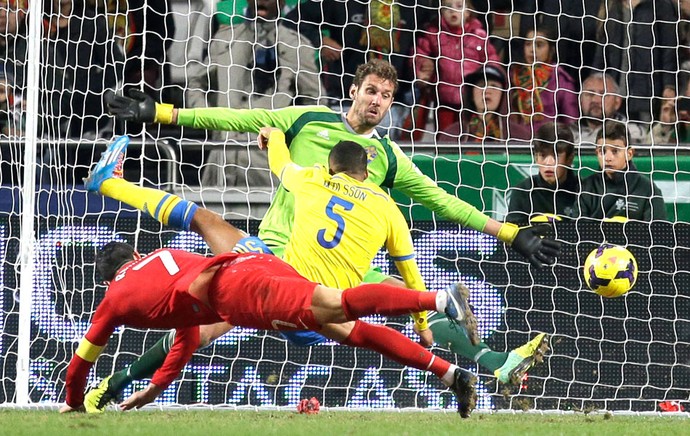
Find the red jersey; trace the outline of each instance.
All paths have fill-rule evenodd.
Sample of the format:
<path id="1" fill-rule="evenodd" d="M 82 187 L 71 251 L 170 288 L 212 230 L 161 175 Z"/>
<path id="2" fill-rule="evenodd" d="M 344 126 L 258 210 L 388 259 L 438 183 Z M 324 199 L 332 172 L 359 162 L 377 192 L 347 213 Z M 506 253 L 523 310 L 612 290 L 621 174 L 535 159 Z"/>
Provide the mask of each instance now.
<path id="1" fill-rule="evenodd" d="M 109 286 L 104 299 L 99 305 L 92 319 L 92 323 L 85 336 L 85 348 L 74 355 L 68 369 L 66 384 L 66 403 L 74 408 L 82 404 L 88 372 L 96 358 L 116 328 L 123 325 L 139 328 L 177 329 L 174 343 L 162 367 L 157 370 L 151 382 L 164 389 L 172 382 L 189 360 L 199 344 L 198 326 L 223 321 L 219 316 L 188 292 L 189 285 L 205 270 L 215 265 L 222 264 L 243 255 L 228 253 L 210 258 L 180 250 L 160 249 L 139 260 L 130 263 L 120 270 Z M 79 354 L 90 356 L 88 360 L 83 359 Z"/>

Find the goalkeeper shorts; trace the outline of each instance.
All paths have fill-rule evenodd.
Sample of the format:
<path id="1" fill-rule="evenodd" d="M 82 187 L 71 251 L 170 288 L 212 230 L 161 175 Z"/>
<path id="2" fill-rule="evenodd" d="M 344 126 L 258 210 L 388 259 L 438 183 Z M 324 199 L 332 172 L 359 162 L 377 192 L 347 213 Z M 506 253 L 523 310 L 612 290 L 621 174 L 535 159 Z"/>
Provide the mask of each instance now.
<path id="1" fill-rule="evenodd" d="M 280 335 L 282 336 L 290 342 L 295 345 L 308 347 L 309 346 L 320 344 L 329 340 L 322 335 L 316 332 L 310 331 L 279 331 Z"/>

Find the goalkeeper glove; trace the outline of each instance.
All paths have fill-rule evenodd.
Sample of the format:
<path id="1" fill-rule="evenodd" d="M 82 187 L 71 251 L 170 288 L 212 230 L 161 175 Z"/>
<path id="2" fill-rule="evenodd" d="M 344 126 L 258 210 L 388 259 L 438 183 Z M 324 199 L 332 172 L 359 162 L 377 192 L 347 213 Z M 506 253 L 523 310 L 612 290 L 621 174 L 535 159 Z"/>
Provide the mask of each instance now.
<path id="1" fill-rule="evenodd" d="M 512 247 L 527 259 L 534 267 L 541 267 L 553 264 L 557 255 L 560 253 L 561 243 L 545 236 L 552 227 L 546 223 L 520 227 L 511 223 L 503 223 L 499 231 L 497 237 Z"/>
<path id="2" fill-rule="evenodd" d="M 173 115 L 173 105 L 157 103 L 152 98 L 142 91 L 136 89 L 132 89 L 128 92 L 129 97 L 110 94 L 106 97 L 106 101 L 109 112 L 116 117 L 125 121 L 131 121 L 143 123 L 148 123 L 152 122 L 166 124 L 171 124 Z"/>

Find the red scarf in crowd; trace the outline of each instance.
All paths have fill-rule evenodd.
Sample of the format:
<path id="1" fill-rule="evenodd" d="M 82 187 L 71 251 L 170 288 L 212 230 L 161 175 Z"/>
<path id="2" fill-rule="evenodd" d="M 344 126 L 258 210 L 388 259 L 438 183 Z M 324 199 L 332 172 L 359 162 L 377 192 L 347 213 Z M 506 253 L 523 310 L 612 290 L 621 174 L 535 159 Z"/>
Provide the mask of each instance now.
<path id="1" fill-rule="evenodd" d="M 484 138 L 497 139 L 502 139 L 501 128 L 498 116 L 485 117 L 478 114 L 472 114 L 468 124 L 467 130 L 468 140 L 475 142 L 481 142 Z"/>
<path id="2" fill-rule="evenodd" d="M 541 95 L 545 88 L 545 86 L 553 73 L 554 66 L 545 64 L 538 64 L 532 68 L 531 66 L 519 65 L 513 69 L 511 78 L 513 84 L 516 88 L 515 101 L 518 111 L 526 119 L 530 119 L 534 121 L 539 121 L 544 118 L 543 113 L 544 109 Z"/>

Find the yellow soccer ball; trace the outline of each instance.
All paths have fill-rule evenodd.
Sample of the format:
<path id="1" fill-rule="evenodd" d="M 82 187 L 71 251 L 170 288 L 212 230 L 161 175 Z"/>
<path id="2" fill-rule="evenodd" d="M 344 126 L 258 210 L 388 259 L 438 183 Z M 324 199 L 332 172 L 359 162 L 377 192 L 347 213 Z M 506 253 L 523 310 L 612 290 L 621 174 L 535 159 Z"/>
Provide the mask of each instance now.
<path id="1" fill-rule="evenodd" d="M 636 282 L 638 272 L 638 268 L 636 260 L 632 253 L 624 247 L 610 244 L 603 244 L 592 251 L 585 260 L 584 271 L 584 278 L 585 282 L 590 289 L 603 297 L 612 298 L 620 296 L 626 293 L 633 287 Z"/>

